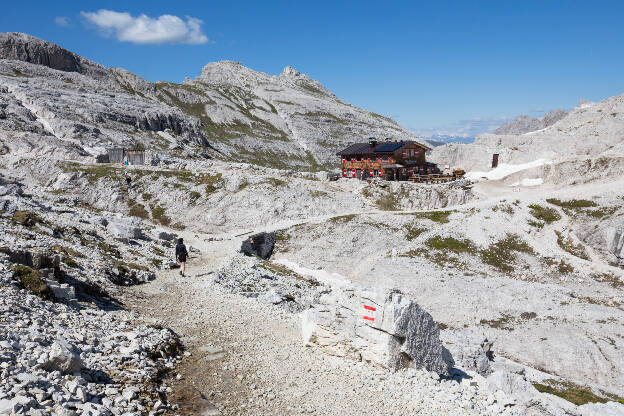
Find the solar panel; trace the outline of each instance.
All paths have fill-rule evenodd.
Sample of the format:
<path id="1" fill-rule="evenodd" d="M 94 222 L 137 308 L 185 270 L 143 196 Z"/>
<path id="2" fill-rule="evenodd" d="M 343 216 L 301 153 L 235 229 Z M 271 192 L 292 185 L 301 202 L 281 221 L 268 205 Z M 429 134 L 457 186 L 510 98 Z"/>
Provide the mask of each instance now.
<path id="1" fill-rule="evenodd" d="M 398 149 L 404 145 L 404 143 L 397 142 L 394 142 L 390 143 L 385 143 L 378 146 L 375 149 L 376 152 L 392 152 Z"/>

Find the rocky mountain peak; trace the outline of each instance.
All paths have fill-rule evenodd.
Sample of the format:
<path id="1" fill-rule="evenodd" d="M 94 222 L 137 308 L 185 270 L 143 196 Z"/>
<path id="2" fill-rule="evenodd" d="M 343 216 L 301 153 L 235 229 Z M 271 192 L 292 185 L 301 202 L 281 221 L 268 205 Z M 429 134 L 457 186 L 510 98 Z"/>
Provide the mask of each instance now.
<path id="1" fill-rule="evenodd" d="M 280 76 L 285 77 L 296 77 L 301 75 L 301 73 L 291 66 L 286 66 L 280 75 Z"/>
<path id="2" fill-rule="evenodd" d="M 522 134 L 543 129 L 554 124 L 568 115 L 568 113 L 561 109 L 556 109 L 544 115 L 543 117 L 539 118 L 532 117 L 528 115 L 520 115 L 513 121 L 506 123 L 495 130 L 493 133 L 499 135 L 518 134 Z"/>

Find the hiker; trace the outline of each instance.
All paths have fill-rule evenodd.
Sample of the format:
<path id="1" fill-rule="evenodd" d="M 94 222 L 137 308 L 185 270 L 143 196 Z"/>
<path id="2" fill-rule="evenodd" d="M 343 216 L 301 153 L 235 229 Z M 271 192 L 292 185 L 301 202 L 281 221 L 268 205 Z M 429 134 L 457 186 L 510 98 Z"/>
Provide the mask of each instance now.
<path id="1" fill-rule="evenodd" d="M 176 261 L 180 263 L 180 275 L 184 277 L 185 277 L 185 264 L 188 256 L 188 252 L 186 247 L 183 243 L 183 238 L 179 238 L 178 243 L 176 246 Z"/>
<path id="2" fill-rule="evenodd" d="M 130 189 L 131 185 L 131 178 L 128 176 L 126 176 L 126 178 L 127 188 Z"/>

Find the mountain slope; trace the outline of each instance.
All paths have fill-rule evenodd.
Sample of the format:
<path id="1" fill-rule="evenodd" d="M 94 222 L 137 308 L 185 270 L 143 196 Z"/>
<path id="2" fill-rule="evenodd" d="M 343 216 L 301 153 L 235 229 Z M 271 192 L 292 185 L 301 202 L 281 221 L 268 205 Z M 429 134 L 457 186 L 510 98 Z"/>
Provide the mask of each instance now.
<path id="1" fill-rule="evenodd" d="M 520 115 L 514 120 L 506 123 L 493 131 L 493 134 L 501 135 L 510 134 L 521 134 L 539 130 L 548 127 L 565 117 L 568 113 L 562 109 L 557 109 L 546 114 L 540 118 L 536 118 L 526 115 Z"/>
<path id="2" fill-rule="evenodd" d="M 624 155 L 624 94 L 609 98 L 597 103 L 584 103 L 574 109 L 565 117 L 550 126 L 540 130 L 522 134 L 508 135 L 485 134 L 478 137 L 473 144 L 449 144 L 437 147 L 432 151 L 431 159 L 442 165 L 447 165 L 461 167 L 467 170 L 487 171 L 491 166 L 493 154 L 499 154 L 499 164 L 523 164 L 542 159 L 550 162 L 579 161 L 599 157 L 615 159 Z"/>
<path id="3" fill-rule="evenodd" d="M 336 167 L 336 152 L 348 144 L 374 136 L 379 138 L 414 139 L 414 135 L 390 119 L 344 103 L 318 82 L 287 66 L 279 77 L 264 74 L 230 61 L 211 63 L 204 67 L 200 76 L 193 80 L 188 79 L 182 84 L 163 82 L 151 83 L 121 68 L 107 69 L 58 46 L 24 34 L 8 33 L 0 36 L 0 94 L 6 94 L 5 101 L 10 102 L 8 114 L 26 114 L 25 122 L 38 122 L 45 133 L 83 148 L 86 153 L 95 155 L 111 144 L 142 147 L 163 153 L 191 157 L 214 157 L 225 160 L 247 162 L 281 168 L 319 169 Z M 8 130 L 22 131 L 18 121 L 7 126 Z"/>

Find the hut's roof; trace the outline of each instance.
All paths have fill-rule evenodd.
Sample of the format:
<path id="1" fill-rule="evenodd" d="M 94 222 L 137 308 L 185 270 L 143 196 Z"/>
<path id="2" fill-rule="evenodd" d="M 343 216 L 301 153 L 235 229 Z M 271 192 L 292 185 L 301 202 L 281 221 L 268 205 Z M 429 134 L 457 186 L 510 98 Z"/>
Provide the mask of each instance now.
<path id="1" fill-rule="evenodd" d="M 365 143 L 356 143 L 351 145 L 336 154 L 339 156 L 348 155 L 361 155 L 379 153 L 392 153 L 401 148 L 408 145 L 415 144 L 426 150 L 431 150 L 429 147 L 421 143 L 414 141 L 387 141 L 385 142 L 375 142 L 374 146 L 371 142 Z"/>

